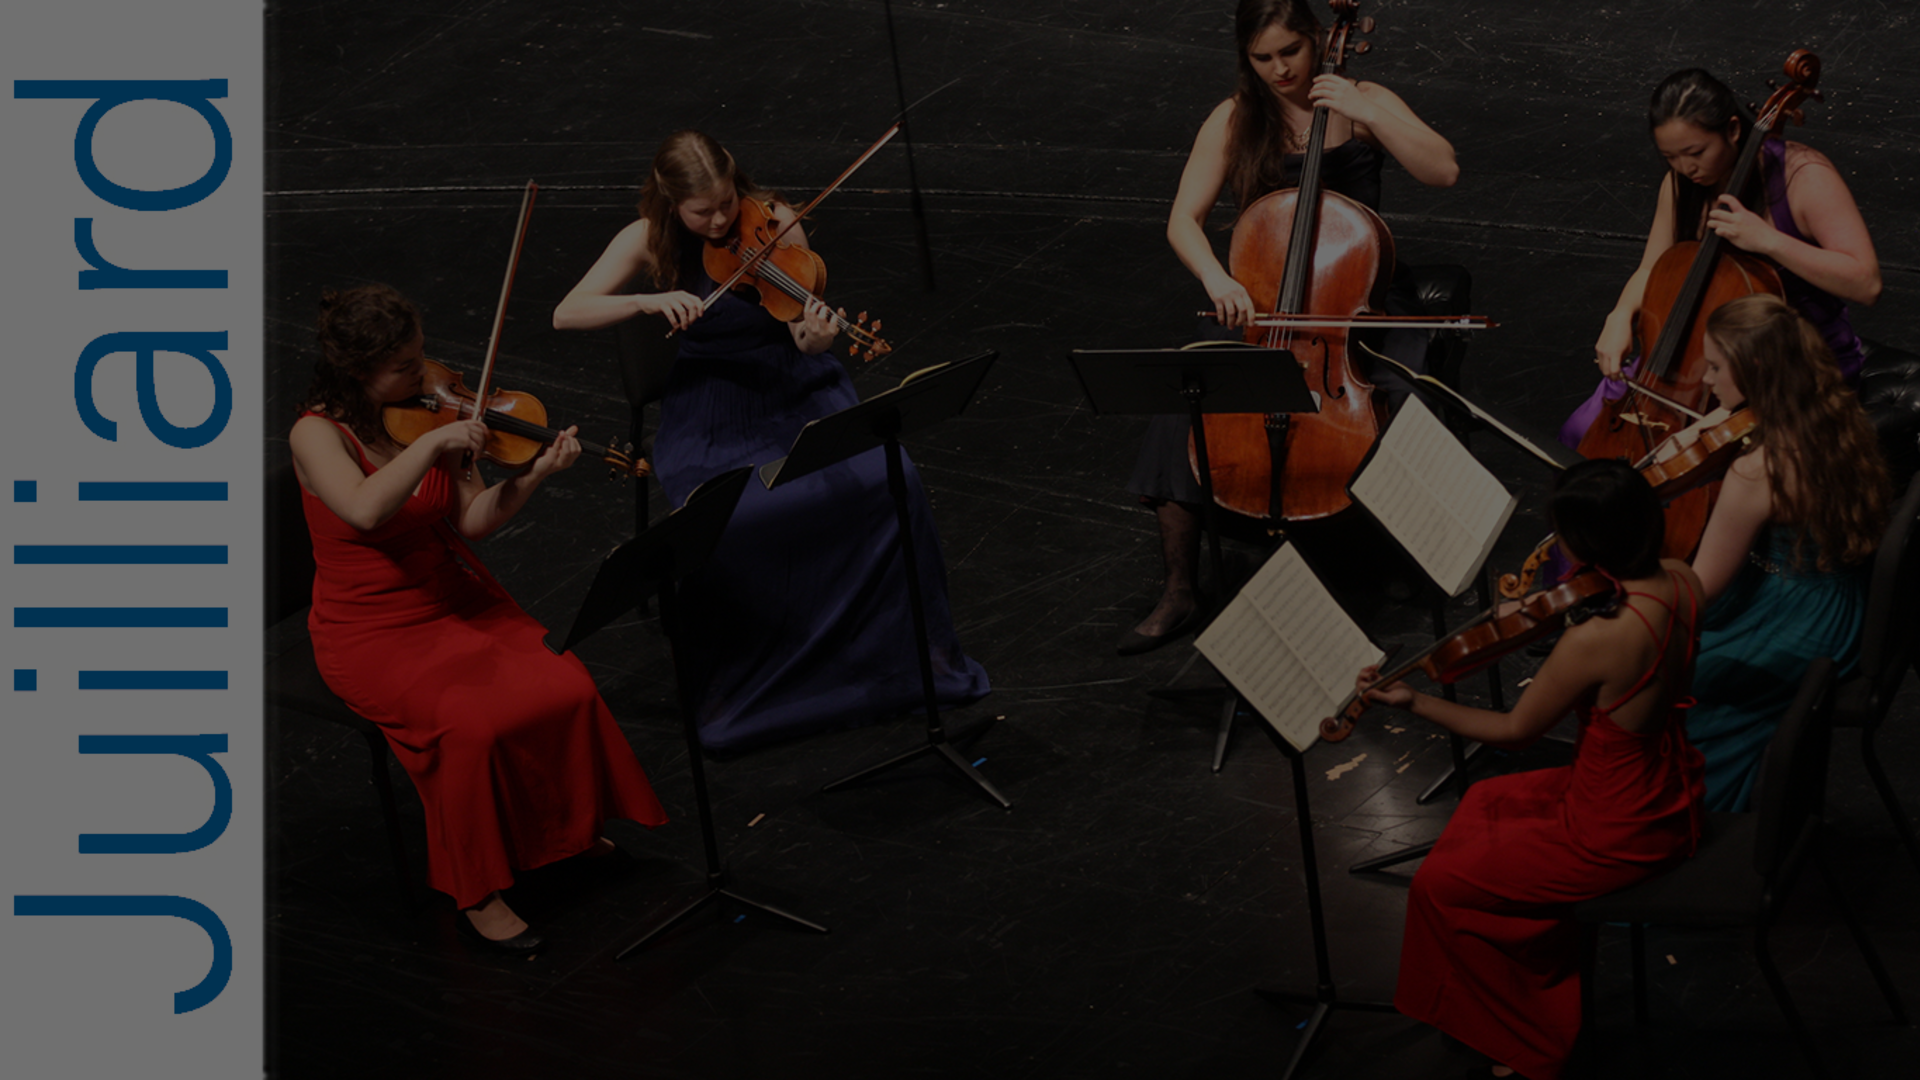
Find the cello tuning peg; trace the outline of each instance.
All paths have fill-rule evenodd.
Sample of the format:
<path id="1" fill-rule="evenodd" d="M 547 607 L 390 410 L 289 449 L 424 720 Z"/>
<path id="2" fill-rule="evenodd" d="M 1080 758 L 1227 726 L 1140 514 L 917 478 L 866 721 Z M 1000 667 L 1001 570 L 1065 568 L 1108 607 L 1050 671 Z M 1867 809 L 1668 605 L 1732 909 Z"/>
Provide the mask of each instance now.
<path id="1" fill-rule="evenodd" d="M 1356 45 L 1354 51 L 1358 54 L 1366 54 L 1370 52 L 1372 48 L 1372 43 L 1363 41 Z"/>
<path id="2" fill-rule="evenodd" d="M 868 313 L 863 310 L 858 315 L 855 321 L 860 324 L 864 325 L 868 318 Z"/>
<path id="3" fill-rule="evenodd" d="M 1374 18 L 1370 16 L 1360 18 L 1359 28 L 1362 33 L 1372 33 L 1376 24 Z M 1366 51 L 1363 44 L 1360 51 Z"/>

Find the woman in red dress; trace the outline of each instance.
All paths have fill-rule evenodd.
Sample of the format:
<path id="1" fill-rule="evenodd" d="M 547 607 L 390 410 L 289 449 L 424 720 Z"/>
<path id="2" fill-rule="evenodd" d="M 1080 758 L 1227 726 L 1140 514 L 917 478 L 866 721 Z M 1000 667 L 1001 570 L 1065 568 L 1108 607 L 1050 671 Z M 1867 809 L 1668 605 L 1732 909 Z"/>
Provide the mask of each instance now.
<path id="1" fill-rule="evenodd" d="M 1610 614 L 1569 626 L 1511 713 L 1471 708 L 1395 685 L 1367 689 L 1369 700 L 1407 709 L 1469 739 L 1500 746 L 1528 745 L 1573 710 L 1581 723 L 1572 766 L 1507 775 L 1474 784 L 1412 882 L 1395 1004 L 1402 1013 L 1433 1025 L 1493 1059 L 1493 1075 L 1552 1080 L 1559 1076 L 1578 1033 L 1581 1011 L 1578 927 L 1568 917 L 1572 904 L 1640 882 L 1694 853 L 1704 818 L 1702 757 L 1687 741 L 1683 717 L 1695 652 L 1702 585 L 1686 563 L 1658 558 L 1665 525 L 1660 505 L 1645 480 L 1622 462 L 1594 459 L 1564 472 L 1549 507 L 1556 530 L 1577 564 L 1590 564 L 1619 583 L 1620 603 Z M 1379 674 L 1370 667 L 1359 680 L 1366 689 Z"/>
<path id="2" fill-rule="evenodd" d="M 550 654 L 541 640 L 546 631 L 514 602 L 463 543 L 490 534 L 511 518 L 546 477 L 571 465 L 580 452 L 572 427 L 524 470 L 491 487 L 461 461 L 484 446 L 488 429 L 479 419 L 449 423 L 403 448 L 385 434 L 380 406 L 421 393 L 424 339 L 415 307 L 390 287 L 375 285 L 325 295 L 318 334 L 323 354 L 289 440 L 313 542 L 316 570 L 310 625 L 317 664 L 329 687 L 357 712 L 380 726 L 420 794 L 426 817 L 430 885 L 451 895 L 464 914 L 459 929 L 487 947 L 528 954 L 542 942 L 501 898 L 516 872 L 575 855 L 612 852 L 599 828 L 611 816 L 657 825 L 667 820 L 636 759 L 578 658 Z"/>

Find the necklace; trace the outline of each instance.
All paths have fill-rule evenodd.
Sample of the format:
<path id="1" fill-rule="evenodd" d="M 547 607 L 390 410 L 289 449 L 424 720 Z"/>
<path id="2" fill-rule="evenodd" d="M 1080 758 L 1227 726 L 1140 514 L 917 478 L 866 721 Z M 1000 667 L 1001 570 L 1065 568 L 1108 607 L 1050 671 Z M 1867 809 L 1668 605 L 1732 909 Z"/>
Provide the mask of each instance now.
<path id="1" fill-rule="evenodd" d="M 1305 132 L 1299 132 L 1289 131 L 1283 141 L 1284 148 L 1291 153 L 1300 153 L 1305 151 L 1309 138 L 1309 134 Z"/>

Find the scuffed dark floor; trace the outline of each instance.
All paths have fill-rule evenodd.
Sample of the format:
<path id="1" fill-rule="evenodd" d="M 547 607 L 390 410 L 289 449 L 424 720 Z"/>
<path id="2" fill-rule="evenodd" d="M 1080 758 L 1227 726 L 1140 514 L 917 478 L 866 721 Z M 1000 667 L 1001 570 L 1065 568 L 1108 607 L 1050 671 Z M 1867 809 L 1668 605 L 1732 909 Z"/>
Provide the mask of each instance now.
<path id="1" fill-rule="evenodd" d="M 853 790 L 822 795 L 820 784 L 922 739 L 917 721 L 826 735 L 708 763 L 721 839 L 741 890 L 831 926 L 820 938 L 723 904 L 617 965 L 608 955 L 700 889 L 700 839 L 658 623 L 630 616 L 580 648 L 675 820 L 658 831 L 611 826 L 629 857 L 612 873 L 559 867 L 528 875 L 512 900 L 553 942 L 531 963 L 482 959 L 456 941 L 444 896 L 406 913 L 392 898 L 379 815 L 357 738 L 296 716 L 275 716 L 269 909 L 274 1070 L 283 1077 L 1277 1076 L 1307 1013 L 1256 994 L 1256 986 L 1312 989 L 1313 963 L 1287 763 L 1251 721 L 1240 724 L 1224 771 L 1211 775 L 1212 710 L 1148 697 L 1162 684 L 1205 685 L 1189 644 L 1121 660 L 1111 643 L 1149 605 L 1159 570 L 1154 522 L 1122 492 L 1144 421 L 1092 416 L 1065 361 L 1071 348 L 1179 345 L 1205 297 L 1165 245 L 1164 219 L 1193 131 L 1232 82 L 1230 2 L 900 3 L 892 7 L 912 121 L 938 288 L 925 292 L 898 141 L 817 211 L 808 232 L 833 269 L 829 300 L 883 317 L 897 354 L 853 374 L 868 395 L 921 367 L 995 348 L 1001 358 L 967 415 L 911 442 L 941 528 L 959 634 L 996 684 L 989 700 L 949 718 L 969 754 L 1015 803 L 1003 812 L 946 769 L 925 761 Z M 321 288 L 381 279 L 424 306 L 430 354 L 471 371 L 483 351 L 523 182 L 543 184 L 508 321 L 498 381 L 540 395 L 555 420 L 604 438 L 626 426 L 610 336 L 551 331 L 551 308 L 631 215 L 636 180 L 662 137 L 686 126 L 717 135 L 759 182 L 807 199 L 885 128 L 897 108 L 883 5 L 867 0 L 614 4 L 494 0 L 430 5 L 324 0 L 270 8 L 268 464 L 282 462 Z M 1390 167 L 1384 204 L 1403 259 L 1471 268 L 1475 309 L 1503 323 L 1471 345 L 1466 383 L 1492 405 L 1550 428 L 1591 388 L 1590 340 L 1638 255 L 1662 166 L 1643 133 L 1643 101 L 1666 71 L 1700 64 L 1757 99 L 1793 47 L 1823 55 L 1827 96 L 1797 133 L 1845 170 L 1881 252 L 1887 295 L 1855 320 L 1864 335 L 1912 348 L 1920 338 L 1920 129 L 1901 75 L 1920 61 L 1910 5 L 1753 5 L 1726 0 L 1584 6 L 1445 2 L 1366 4 L 1382 25 L 1353 74 L 1391 86 L 1456 144 L 1464 174 L 1456 188 L 1429 191 Z M 1413 801 L 1447 763 L 1438 729 L 1384 716 L 1308 759 L 1335 969 L 1343 996 L 1386 999 L 1397 967 L 1405 876 L 1350 877 L 1346 864 L 1437 835 L 1451 800 Z M 1602 938 L 1599 1026 L 1583 1047 L 1579 1076 L 1797 1076 L 1802 1068 L 1740 934 L 1653 934 L 1656 1023 L 1632 1027 L 1624 930 Z M 585 464 L 556 479 L 481 555 L 535 617 L 564 626 L 601 557 L 632 530 L 631 489 Z M 1776 938 L 1785 972 L 1837 1073 L 1902 1076 L 1920 1054 L 1920 1034 L 1892 1027 L 1820 884 L 1806 882 Z M 1920 874 L 1901 852 L 1848 742 L 1836 748 L 1831 808 L 1835 861 L 1903 990 L 1920 994 L 1920 950 L 1910 913 Z M 1407 569 L 1353 523 L 1308 535 L 1348 608 L 1380 642 L 1420 643 L 1427 623 Z M 1395 1016 L 1340 1013 L 1305 1076 L 1445 1076 L 1467 1065 L 1431 1030 Z M 1545 474 L 1482 434 L 1472 448 L 1523 500 L 1492 561 L 1512 567 L 1540 535 Z M 1920 808 L 1920 690 L 1908 687 L 1881 742 L 1904 799 Z M 1494 768 L 1562 762 L 1568 748 L 1551 740 Z M 413 857 L 423 861 L 417 805 L 407 796 Z"/>

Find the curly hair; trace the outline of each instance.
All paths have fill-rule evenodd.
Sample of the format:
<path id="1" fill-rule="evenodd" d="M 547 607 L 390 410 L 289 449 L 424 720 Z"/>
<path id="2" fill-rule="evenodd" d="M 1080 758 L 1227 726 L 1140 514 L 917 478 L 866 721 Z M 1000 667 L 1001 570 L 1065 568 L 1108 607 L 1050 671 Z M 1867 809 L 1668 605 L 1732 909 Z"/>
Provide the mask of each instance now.
<path id="1" fill-rule="evenodd" d="M 384 437 L 377 406 L 369 399 L 364 380 L 422 331 L 417 308 L 398 291 L 384 284 L 369 284 L 340 291 L 324 290 L 315 336 L 322 351 L 300 409 L 329 416 L 345 424 L 363 444 L 372 445 Z"/>
<path id="2" fill-rule="evenodd" d="M 1768 483 L 1777 517 L 1795 528 L 1794 563 L 1805 568 L 1807 543 L 1813 544 L 1817 569 L 1829 570 L 1858 563 L 1873 554 L 1888 520 L 1891 486 L 1874 427 L 1842 375 L 1819 331 L 1782 300 L 1769 294 L 1758 294 L 1722 304 L 1708 319 L 1706 333 L 1726 358 L 1733 378 L 1759 422 L 1756 438 L 1767 450 Z"/>
<path id="3" fill-rule="evenodd" d="M 1287 186 L 1285 160 L 1289 129 L 1274 91 L 1255 73 L 1249 53 L 1256 39 L 1270 27 L 1278 25 L 1305 38 L 1317 58 L 1325 30 L 1305 0 L 1241 0 L 1236 12 L 1237 86 L 1233 99 L 1235 104 L 1228 135 L 1228 184 L 1241 211 L 1263 193 Z"/>
<path id="4" fill-rule="evenodd" d="M 649 172 L 640 189 L 637 210 L 640 217 L 649 222 L 647 248 L 653 285 L 664 290 L 678 287 L 681 239 L 685 231 L 675 210 L 681 202 L 716 192 L 721 186 L 730 184 L 741 197 L 771 197 L 771 193 L 757 188 L 729 154 L 714 138 L 696 130 L 681 130 L 669 136 L 656 153 Z"/>

